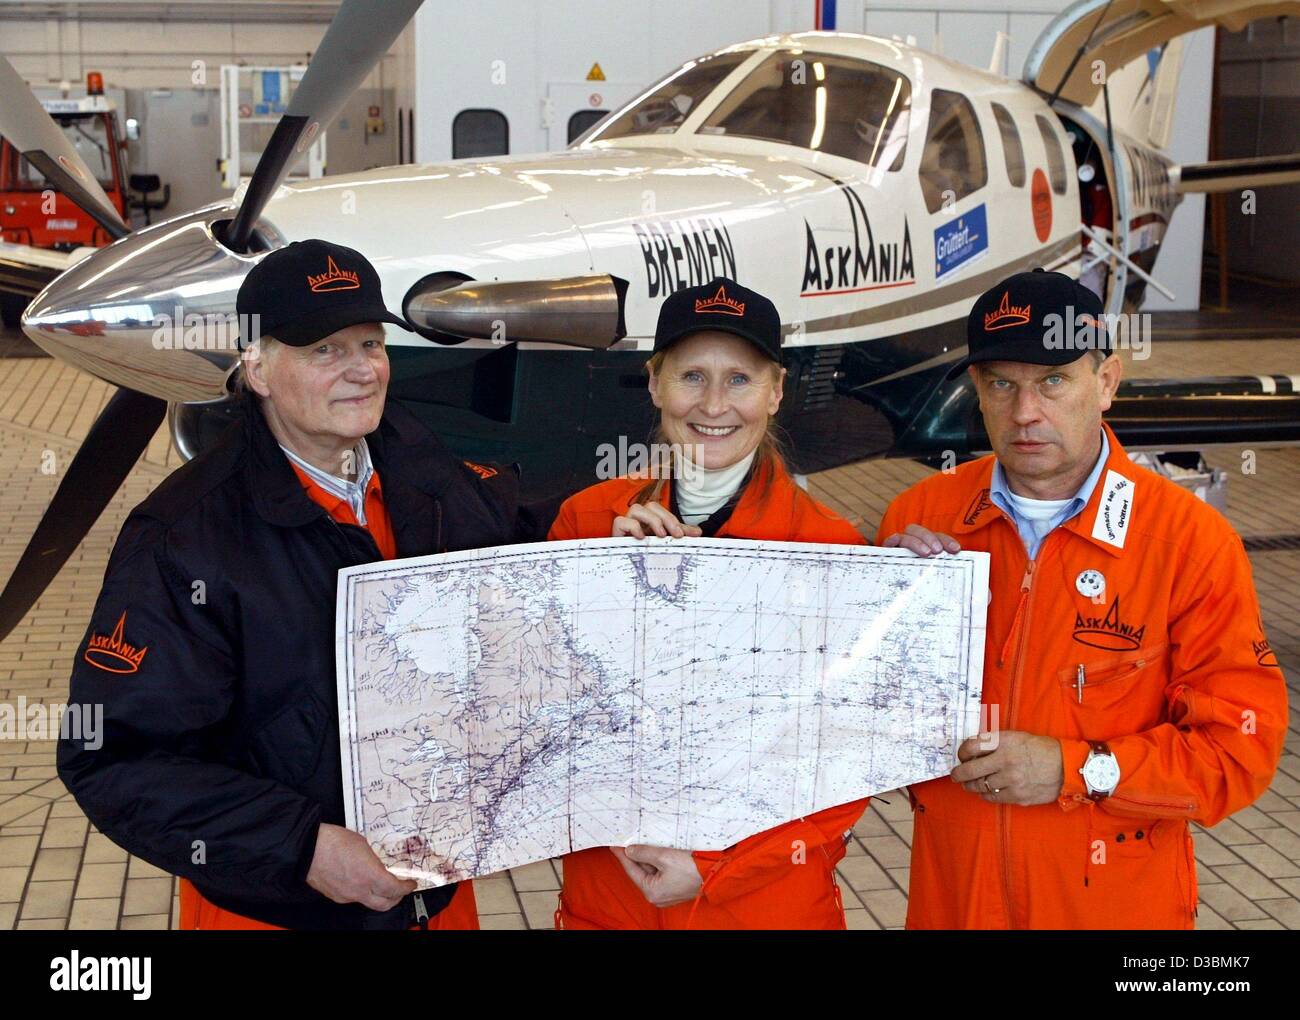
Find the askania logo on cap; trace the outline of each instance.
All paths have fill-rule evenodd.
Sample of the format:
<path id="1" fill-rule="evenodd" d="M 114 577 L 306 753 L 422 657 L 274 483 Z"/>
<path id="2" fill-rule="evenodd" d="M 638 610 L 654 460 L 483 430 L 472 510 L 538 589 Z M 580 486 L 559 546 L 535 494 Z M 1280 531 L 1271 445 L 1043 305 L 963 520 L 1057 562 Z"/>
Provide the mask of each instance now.
<path id="1" fill-rule="evenodd" d="M 711 299 L 696 299 L 694 309 L 697 314 L 705 312 L 714 312 L 739 316 L 744 316 L 745 304 L 726 297 L 724 286 L 720 285 L 716 294 Z"/>
<path id="2" fill-rule="evenodd" d="M 1029 323 L 1031 314 L 1031 306 L 1027 304 L 1023 306 L 1011 305 L 1009 298 L 1009 292 L 1004 291 L 999 305 L 994 311 L 984 314 L 984 331 L 991 332 L 1017 325 Z"/>
<path id="3" fill-rule="evenodd" d="M 331 256 L 327 256 L 327 268 L 325 273 L 314 275 L 308 274 L 307 278 L 310 288 L 313 292 L 325 292 L 360 288 L 359 275 L 354 271 L 340 269 Z"/>
<path id="4" fill-rule="evenodd" d="M 124 639 L 124 627 L 127 611 L 123 611 L 110 637 L 92 633 L 83 656 L 86 662 L 98 668 L 109 672 L 123 674 L 136 673 L 147 651 L 147 646 L 138 648 Z"/>

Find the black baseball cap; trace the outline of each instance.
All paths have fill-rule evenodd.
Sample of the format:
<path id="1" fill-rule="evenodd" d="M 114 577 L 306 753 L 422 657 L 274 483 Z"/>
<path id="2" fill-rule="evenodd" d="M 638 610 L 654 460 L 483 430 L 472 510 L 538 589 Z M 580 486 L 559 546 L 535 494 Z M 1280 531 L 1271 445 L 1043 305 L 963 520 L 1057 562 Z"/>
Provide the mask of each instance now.
<path id="1" fill-rule="evenodd" d="M 317 239 L 308 239 L 271 251 L 248 272 L 237 294 L 236 308 L 241 326 L 241 347 L 247 347 L 255 337 L 248 335 L 250 328 L 248 316 L 258 314 L 260 332 L 290 346 L 307 346 L 347 326 L 370 322 L 392 323 L 413 332 L 412 327 L 402 318 L 389 311 L 384 303 L 378 274 L 368 260 L 355 249 Z"/>
<path id="2" fill-rule="evenodd" d="M 655 334 L 654 352 L 665 350 L 686 335 L 703 330 L 717 330 L 732 333 L 748 341 L 773 360 L 779 361 L 781 352 L 781 323 L 776 307 L 769 299 L 725 277 L 716 277 L 708 284 L 676 291 L 664 300 L 661 306 Z"/>
<path id="3" fill-rule="evenodd" d="M 972 364 L 994 361 L 1008 361 L 1053 366 L 1074 362 L 1091 348 L 1079 340 L 1092 340 L 1094 349 L 1114 350 L 1102 318 L 1103 305 L 1096 293 L 1064 274 L 1037 269 L 1012 275 L 978 297 L 967 318 L 967 356 L 951 368 L 946 378 L 954 378 Z"/>

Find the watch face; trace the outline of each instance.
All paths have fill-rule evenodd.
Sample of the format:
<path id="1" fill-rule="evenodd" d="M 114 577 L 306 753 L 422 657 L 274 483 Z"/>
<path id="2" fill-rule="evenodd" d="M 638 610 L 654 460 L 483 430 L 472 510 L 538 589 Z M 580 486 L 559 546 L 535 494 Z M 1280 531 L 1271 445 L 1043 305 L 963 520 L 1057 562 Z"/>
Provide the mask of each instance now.
<path id="1" fill-rule="evenodd" d="M 1120 772 L 1117 760 L 1112 754 L 1093 754 L 1084 765 L 1084 778 L 1091 791 L 1102 792 L 1110 792 L 1117 786 L 1120 776 Z"/>

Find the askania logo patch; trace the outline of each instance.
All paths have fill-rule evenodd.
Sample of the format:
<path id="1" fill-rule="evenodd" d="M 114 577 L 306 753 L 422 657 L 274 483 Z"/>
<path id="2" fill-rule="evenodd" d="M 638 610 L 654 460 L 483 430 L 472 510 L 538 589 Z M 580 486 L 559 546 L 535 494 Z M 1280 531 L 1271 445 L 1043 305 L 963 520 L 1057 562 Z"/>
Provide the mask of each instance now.
<path id="1" fill-rule="evenodd" d="M 1075 641 L 1100 649 L 1115 651 L 1136 650 L 1140 648 L 1145 630 L 1145 622 L 1138 624 L 1122 619 L 1118 594 L 1112 601 L 1106 613 L 1100 617 L 1085 617 L 1077 612 L 1072 636 Z"/>
<path id="2" fill-rule="evenodd" d="M 84 660 L 91 665 L 108 672 L 124 674 L 137 672 L 147 652 L 147 646 L 137 646 L 125 640 L 124 631 L 127 615 L 124 610 L 111 635 L 91 634 L 83 655 Z"/>
<path id="3" fill-rule="evenodd" d="M 1102 492 L 1093 526 L 1092 537 L 1122 549 L 1125 543 L 1127 529 L 1131 520 L 1134 500 L 1135 484 L 1132 480 L 1109 468 L 1103 482 Z"/>

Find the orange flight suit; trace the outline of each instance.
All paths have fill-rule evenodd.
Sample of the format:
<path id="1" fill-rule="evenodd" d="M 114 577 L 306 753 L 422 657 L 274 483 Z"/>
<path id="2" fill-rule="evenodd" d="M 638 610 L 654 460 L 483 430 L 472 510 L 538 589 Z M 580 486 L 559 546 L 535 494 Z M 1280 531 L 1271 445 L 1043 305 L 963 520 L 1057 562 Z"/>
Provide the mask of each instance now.
<path id="1" fill-rule="evenodd" d="M 868 804 L 865 799 L 830 808 L 749 837 L 724 850 L 692 852 L 704 884 L 694 901 L 660 909 L 649 904 L 608 847 L 596 847 L 568 854 L 563 857 L 563 883 L 555 927 L 570 929 L 844 929 L 843 907 L 833 871 L 845 852 L 845 838 Z M 758 540 L 850 544 L 865 544 L 861 535 L 847 522 L 800 490 L 784 470 L 758 472 L 715 537 Z M 547 538 L 551 540 L 610 537 L 615 517 L 627 515 L 630 499 L 646 484 L 644 479 L 618 478 L 582 490 L 563 504 Z M 757 495 L 768 480 L 771 486 L 765 497 Z M 666 488 L 661 503 L 669 507 L 670 491 Z"/>
<path id="2" fill-rule="evenodd" d="M 913 523 L 954 536 L 963 548 L 992 554 L 982 703 L 999 708 L 982 726 L 1057 737 L 1063 746 L 1064 786 L 1056 802 L 1027 807 L 989 803 L 945 777 L 911 787 L 914 819 L 908 923 L 909 928 L 1192 928 L 1197 902 L 1195 865 L 1189 819 L 1208 827 L 1255 800 L 1268 786 L 1280 756 L 1287 725 L 1286 685 L 1262 630 L 1249 561 L 1239 538 L 1225 518 L 1189 492 L 1132 462 L 1107 426 L 1110 456 L 1086 508 L 1046 537 L 1032 562 L 1013 523 L 989 498 L 994 458 L 986 457 L 933 476 L 905 491 L 889 506 L 878 533 L 879 540 Z M 1092 741 L 1104 741 L 1118 761 L 1122 775 L 1114 794 L 1097 802 L 1088 797 L 1080 772 Z"/>
<path id="3" fill-rule="evenodd" d="M 278 927 L 224 909 L 208 900 L 186 879 L 179 881 L 179 924 L 181 929 L 224 930 L 283 930 Z M 365 506 L 367 521 L 365 528 L 374 540 L 384 559 L 395 559 L 397 554 L 396 543 L 390 517 L 384 503 L 378 472 L 371 475 L 366 492 Z M 428 921 L 428 930 L 459 930 L 480 928 L 472 882 L 461 882 L 448 904 Z M 336 522 L 356 526 L 360 525 L 348 502 L 325 491 L 296 465 L 289 462 L 311 500 L 325 509 Z"/>

